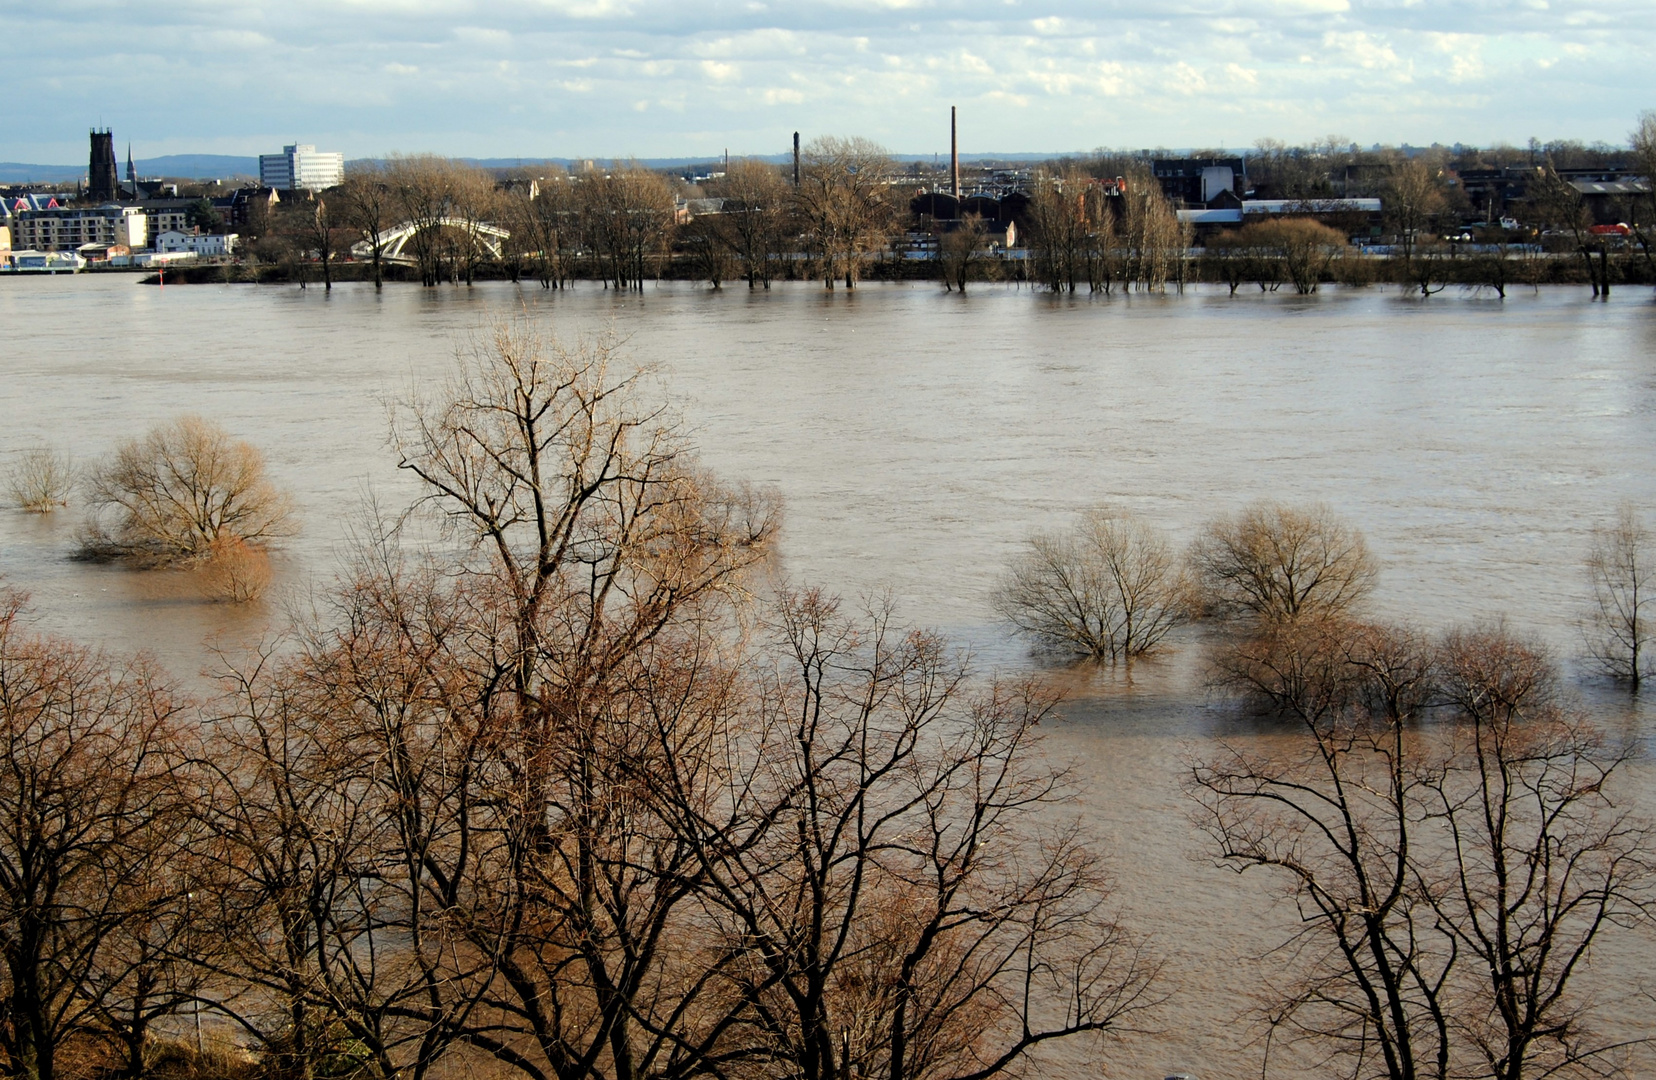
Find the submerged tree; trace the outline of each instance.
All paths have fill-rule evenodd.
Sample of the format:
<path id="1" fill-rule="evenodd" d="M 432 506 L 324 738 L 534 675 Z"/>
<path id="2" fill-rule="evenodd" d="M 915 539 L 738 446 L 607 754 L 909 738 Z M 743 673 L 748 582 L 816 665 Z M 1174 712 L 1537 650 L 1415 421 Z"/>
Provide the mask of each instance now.
<path id="1" fill-rule="evenodd" d="M 854 289 L 869 255 L 884 248 L 893 225 L 895 210 L 891 192 L 892 164 L 889 154 L 879 145 L 862 138 L 819 137 L 806 146 L 799 185 L 794 191 L 794 208 L 816 260 L 820 276 L 829 289 L 839 280 Z"/>
<path id="2" fill-rule="evenodd" d="M 66 504 L 75 480 L 74 467 L 68 455 L 51 448 L 41 447 L 25 452 L 9 471 L 7 479 L 8 490 L 18 506 L 31 513 L 49 513 Z"/>
<path id="3" fill-rule="evenodd" d="M 1292 723 L 1293 737 L 1267 750 L 1224 744 L 1214 757 L 1194 763 L 1186 784 L 1200 807 L 1197 817 L 1223 865 L 1279 877 L 1298 909 L 1301 925 L 1280 948 L 1291 964 L 1289 975 L 1271 986 L 1267 1013 L 1292 1036 L 1330 1058 L 1350 1062 L 1342 1071 L 1392 1080 L 1448 1080 L 1450 1054 L 1447 985 L 1457 962 L 1457 946 L 1414 885 L 1419 779 L 1412 729 L 1430 700 L 1432 663 L 1429 646 L 1414 635 L 1330 619 L 1269 624 L 1261 634 L 1224 651 L 1218 660 L 1219 685 Z"/>
<path id="4" fill-rule="evenodd" d="M 190 559 L 207 555 L 215 542 L 228 536 L 259 546 L 294 532 L 291 502 L 266 476 L 263 456 L 257 448 L 233 437 L 219 425 L 196 416 L 186 416 L 151 429 L 142 439 L 126 441 L 90 478 L 90 502 L 94 516 L 82 544 L 89 554 L 150 557 L 163 560 Z"/>
<path id="5" fill-rule="evenodd" d="M 726 175 L 714 189 L 722 201 L 721 210 L 713 223 L 717 239 L 734 260 L 750 289 L 762 287 L 767 289 L 781 268 L 777 264 L 791 249 L 788 245 L 791 220 L 790 191 L 779 170 L 764 162 L 751 159 L 732 160 Z"/>
<path id="6" fill-rule="evenodd" d="M 1452 633 L 1441 649 L 1442 688 L 1455 720 L 1441 765 L 1429 772 L 1423 812 L 1448 841 L 1422 847 L 1416 859 L 1423 890 L 1469 963 L 1453 1023 L 1477 1074 L 1501 1080 L 1600 1072 L 1618 1046 L 1594 1036 L 1595 1001 L 1577 987 L 1594 951 L 1631 927 L 1649 928 L 1656 911 L 1656 877 L 1650 825 L 1617 802 L 1612 781 L 1634 750 L 1611 743 L 1559 700 L 1554 670 L 1539 649 L 1499 631 Z"/>
<path id="7" fill-rule="evenodd" d="M 1289 888 L 1303 919 L 1283 945 L 1291 977 L 1273 982 L 1266 1014 L 1272 1022 L 1355 1075 L 1401 1080 L 1605 1075 L 1619 1046 L 1592 1033 L 1599 1003 L 1579 986 L 1589 955 L 1631 932 L 1650 933 L 1656 895 L 1650 825 L 1618 804 L 1612 781 L 1630 751 L 1608 742 L 1558 701 L 1552 667 L 1536 649 L 1500 631 L 1460 631 L 1435 644 L 1407 631 L 1327 619 L 1300 619 L 1223 648 L 1216 662 L 1221 684 L 1292 724 L 1293 735 L 1258 747 L 1230 746 L 1194 765 L 1187 784 L 1201 807 L 1198 816 L 1224 864 L 1273 876 Z"/>
<path id="8" fill-rule="evenodd" d="M 1190 617 L 1195 607 L 1191 586 L 1167 539 L 1146 523 L 1128 514 L 1098 508 L 1083 515 L 1076 527 L 1062 534 L 1033 534 L 993 597 L 995 609 L 1019 630 L 1047 644 L 1103 660 L 1131 659 L 1154 650 L 1171 630 Z"/>
<path id="9" fill-rule="evenodd" d="M 1298 508 L 1275 503 L 1258 503 L 1233 516 L 1210 521 L 1190 552 L 1210 609 L 1222 611 L 1244 611 L 1266 623 L 1289 621 L 1308 615 L 1325 616 L 1347 614 L 1372 591 L 1378 569 L 1360 532 L 1319 504 Z"/>
<path id="10" fill-rule="evenodd" d="M 1620 507 L 1614 524 L 1596 528 L 1585 568 L 1593 596 L 1585 627 L 1588 657 L 1606 674 L 1627 681 L 1636 692 L 1650 665 L 1648 644 L 1656 630 L 1652 625 L 1652 612 L 1656 607 L 1656 553 L 1651 532 L 1630 503 Z"/>

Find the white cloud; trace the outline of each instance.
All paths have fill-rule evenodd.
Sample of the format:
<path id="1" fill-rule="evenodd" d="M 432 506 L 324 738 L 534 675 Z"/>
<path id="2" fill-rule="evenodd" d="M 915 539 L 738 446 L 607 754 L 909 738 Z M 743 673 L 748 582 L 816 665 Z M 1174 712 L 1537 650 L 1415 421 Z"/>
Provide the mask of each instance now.
<path id="1" fill-rule="evenodd" d="M 254 152 L 299 137 L 361 156 L 393 148 L 486 156 L 694 154 L 709 140 L 738 153 L 773 151 L 797 128 L 864 134 L 894 148 L 930 152 L 952 101 L 979 145 L 1004 150 L 1123 146 L 1246 145 L 1263 135 L 1298 141 L 1341 129 L 1359 141 L 1521 141 L 1528 137 L 1622 140 L 1639 106 L 1656 102 L 1656 73 L 1639 59 L 1656 53 L 1656 4 L 1648 0 L 828 0 L 828 4 L 743 0 L 255 0 L 237 5 L 185 0 L 158 10 L 105 0 L 72 0 L 31 11 L 30 47 L 7 60 L 6 85 L 48 87 L 54 109 L 16 111 L 9 119 L 5 157 L 56 163 L 84 157 L 83 128 L 103 119 L 142 156 L 161 146 Z M 226 111 L 201 85 L 236 92 L 238 109 Z M 694 134 L 674 110 L 695 112 Z"/>

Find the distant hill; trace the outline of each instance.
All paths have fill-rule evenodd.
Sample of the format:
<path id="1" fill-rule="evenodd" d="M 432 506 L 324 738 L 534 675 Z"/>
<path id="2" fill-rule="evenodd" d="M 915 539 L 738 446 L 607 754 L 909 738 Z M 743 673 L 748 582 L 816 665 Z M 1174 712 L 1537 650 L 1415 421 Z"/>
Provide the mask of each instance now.
<path id="1" fill-rule="evenodd" d="M 202 179 L 257 178 L 259 160 L 254 156 L 195 154 L 178 154 L 135 160 L 139 176 Z M 86 175 L 86 165 L 54 165 L 0 162 L 0 184 L 51 183 L 72 184 Z M 602 158 L 498 158 L 476 159 L 462 159 L 486 169 L 532 168 L 539 165 L 556 164 L 567 168 L 583 160 L 607 161 Z M 1040 161 L 1061 157 L 1064 153 L 1019 153 L 962 154 L 964 163 Z M 646 168 L 671 169 L 722 163 L 722 155 L 639 159 Z M 759 156 L 761 160 L 781 165 L 791 161 L 791 152 Z M 935 155 L 894 154 L 897 161 L 932 161 Z M 120 165 L 121 177 L 125 179 L 124 157 Z M 936 158 L 940 162 L 947 159 L 944 155 Z"/>
<path id="2" fill-rule="evenodd" d="M 195 154 L 178 154 L 145 159 L 135 159 L 134 165 L 141 177 L 170 177 L 194 179 L 245 177 L 256 178 L 258 174 L 258 159 L 253 157 Z M 85 177 L 86 165 L 53 165 L 7 162 L 0 162 L 0 183 L 73 183 Z M 125 178 L 124 157 L 120 162 L 120 177 Z"/>
<path id="3" fill-rule="evenodd" d="M 242 177 L 257 178 L 259 174 L 259 165 L 257 156 L 240 156 L 197 154 L 179 154 L 147 159 L 135 159 L 135 166 L 141 176 L 172 177 L 199 179 Z M 124 173 L 124 158 L 122 168 Z"/>

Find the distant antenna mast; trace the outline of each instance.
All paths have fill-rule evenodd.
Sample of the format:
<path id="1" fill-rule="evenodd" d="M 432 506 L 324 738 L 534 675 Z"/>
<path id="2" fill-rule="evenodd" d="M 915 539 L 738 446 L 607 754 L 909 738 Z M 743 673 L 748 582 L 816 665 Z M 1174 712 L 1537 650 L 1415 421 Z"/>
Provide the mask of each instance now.
<path id="1" fill-rule="evenodd" d="M 951 106 L 951 194 L 958 201 L 961 195 L 960 173 L 957 131 L 957 111 L 955 106 Z"/>
<path id="2" fill-rule="evenodd" d="M 793 135 L 793 183 L 796 188 L 800 183 L 800 133 L 796 131 Z"/>

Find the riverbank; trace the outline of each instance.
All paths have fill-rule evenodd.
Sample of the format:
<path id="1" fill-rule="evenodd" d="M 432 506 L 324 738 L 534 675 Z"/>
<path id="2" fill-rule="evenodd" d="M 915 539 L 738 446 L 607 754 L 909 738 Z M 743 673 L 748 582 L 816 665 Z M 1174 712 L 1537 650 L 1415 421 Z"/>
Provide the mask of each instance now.
<path id="1" fill-rule="evenodd" d="M 1580 257 L 1561 255 L 1499 257 L 1473 254 L 1434 256 L 1406 261 L 1393 257 L 1351 255 L 1333 261 L 1315 274 L 1319 285 L 1391 285 L 1428 293 L 1451 287 L 1500 291 L 1554 285 L 1591 287 L 1593 279 Z M 325 286 L 323 270 L 319 263 L 232 263 L 169 266 L 163 274 L 119 269 L 88 271 L 98 273 L 142 273 L 141 284 L 289 284 L 307 288 Z M 1293 293 L 1297 290 L 1285 269 L 1268 261 L 1203 254 L 1175 267 L 1165 288 L 1174 291 L 1182 284 L 1216 284 L 1235 289 Z M 485 262 L 464 272 L 458 266 L 442 277 L 446 284 L 465 284 L 486 281 L 539 282 L 551 288 L 578 282 L 602 283 L 607 279 L 596 261 L 576 260 L 560 282 L 543 281 L 528 267 Z M 867 262 L 860 279 L 873 282 L 928 281 L 944 285 L 943 264 L 933 259 L 883 258 Z M 1033 264 L 1026 258 L 985 257 L 972 263 L 967 284 L 1029 283 L 1034 279 Z M 1656 274 L 1645 260 L 1625 256 L 1609 264 L 1611 288 L 1656 286 Z M 654 280 L 712 283 L 710 277 L 688 256 L 661 259 Z M 331 265 L 328 276 L 333 283 L 373 281 L 373 264 L 349 260 Z M 776 282 L 817 280 L 805 259 L 779 262 Z M 409 266 L 384 263 L 381 274 L 387 283 L 420 284 L 419 270 Z M 721 276 L 717 287 L 746 289 L 746 280 Z M 1107 291 L 1092 288 L 1086 280 L 1076 280 L 1073 291 Z M 1110 290 L 1126 288 L 1119 280 L 1112 280 Z"/>

